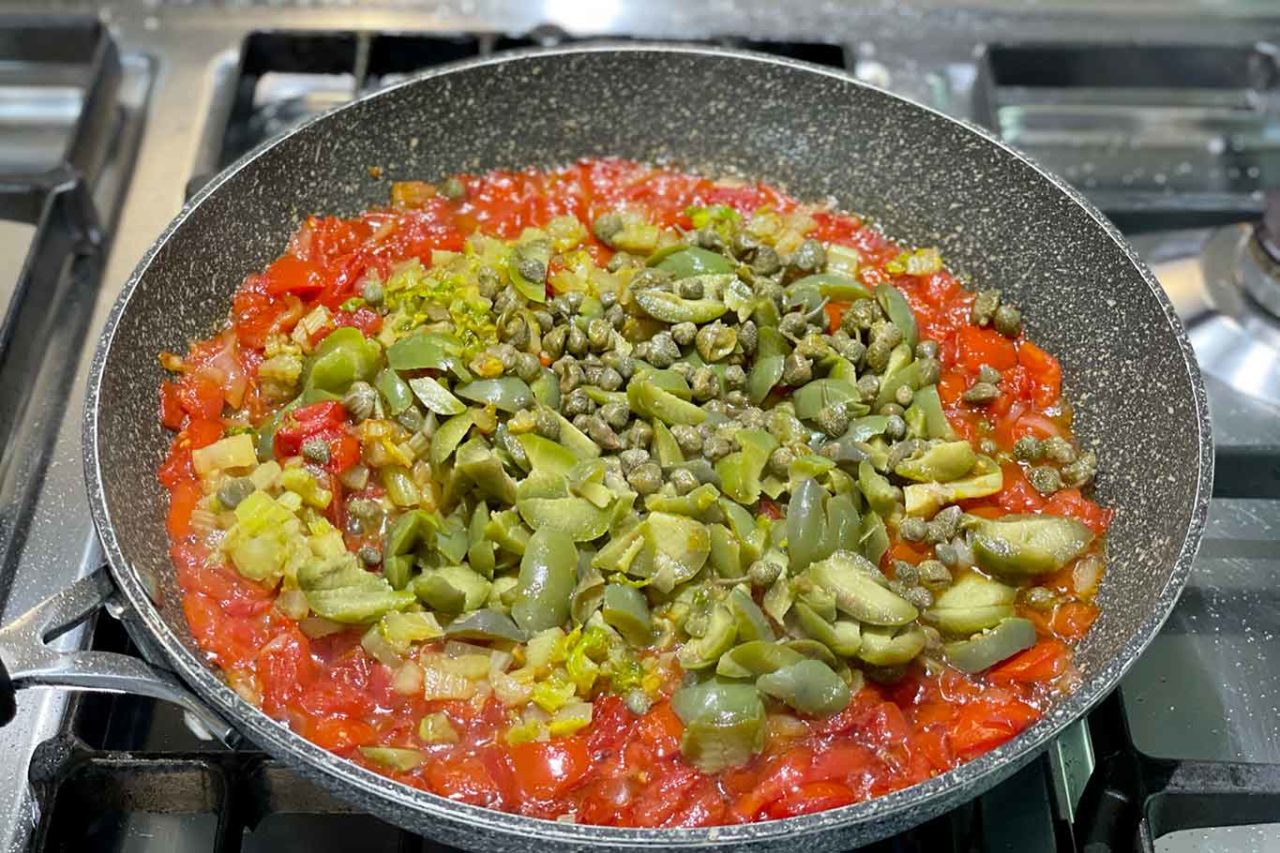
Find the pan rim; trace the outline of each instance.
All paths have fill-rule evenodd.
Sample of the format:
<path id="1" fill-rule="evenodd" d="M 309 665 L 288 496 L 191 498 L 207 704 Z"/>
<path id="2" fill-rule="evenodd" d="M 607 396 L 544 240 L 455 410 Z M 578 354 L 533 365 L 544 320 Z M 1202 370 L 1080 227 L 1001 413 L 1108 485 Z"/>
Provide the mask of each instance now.
<path id="1" fill-rule="evenodd" d="M 261 143 L 218 174 L 187 202 L 141 258 L 117 298 L 97 343 L 86 395 L 82 438 L 85 476 L 92 515 L 115 581 L 135 617 L 158 644 L 177 674 L 210 706 L 247 734 L 253 743 L 292 763 L 307 776 L 341 784 L 364 797 L 370 809 L 393 808 L 443 822 L 454 832 L 482 830 L 487 847 L 495 847 L 494 836 L 518 836 L 570 846 L 663 847 L 675 844 L 704 848 L 781 842 L 828 831 L 856 832 L 874 822 L 891 822 L 913 809 L 921 820 L 952 806 L 957 791 L 967 799 L 1011 774 L 1039 754 L 1060 731 L 1110 693 L 1168 618 L 1187 579 L 1206 524 L 1213 472 L 1213 447 L 1206 392 L 1188 337 L 1166 294 L 1114 225 L 1072 186 L 979 126 L 856 79 L 844 72 L 796 60 L 730 48 L 636 41 L 531 49 L 469 59 L 432 69 L 373 94 L 319 114 L 283 136 Z M 425 81 L 492 65 L 516 65 L 529 60 L 594 53 L 646 53 L 724 58 L 792 69 L 872 91 L 971 132 L 1040 175 L 1084 211 L 1124 255 L 1149 288 L 1181 350 L 1194 401 L 1200 452 L 1190 522 L 1167 580 L 1146 618 L 1127 636 L 1122 653 L 1015 738 L 952 770 L 898 791 L 828 811 L 759 823 L 692 829 L 621 828 L 556 822 L 456 802 L 394 781 L 321 748 L 238 696 L 196 653 L 187 648 L 161 616 L 116 538 L 104 491 L 97 442 L 101 385 L 116 331 L 134 293 L 157 256 L 192 213 L 220 187 L 263 154 L 296 134 L 341 112 Z"/>

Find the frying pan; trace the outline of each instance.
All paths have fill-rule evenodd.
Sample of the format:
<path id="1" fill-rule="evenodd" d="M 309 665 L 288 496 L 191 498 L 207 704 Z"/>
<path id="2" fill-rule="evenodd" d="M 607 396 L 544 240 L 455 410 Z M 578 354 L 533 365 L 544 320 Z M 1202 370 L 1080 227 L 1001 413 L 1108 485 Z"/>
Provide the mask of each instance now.
<path id="1" fill-rule="evenodd" d="M 976 128 L 833 72 L 803 63 L 727 50 L 632 44 L 506 54 L 439 69 L 326 114 L 245 156 L 205 187 L 182 211 L 139 264 L 114 308 L 98 346 L 86 407 L 84 458 L 91 507 L 109 565 L 0 631 L 0 653 L 8 667 L 0 691 L 12 712 L 13 688 L 37 684 L 141 692 L 177 701 L 226 739 L 250 741 L 368 811 L 450 845 L 497 851 L 536 846 L 561 849 L 778 848 L 802 843 L 814 851 L 852 847 L 907 829 L 982 792 L 1029 761 L 1063 728 L 1107 694 L 1163 623 L 1183 586 L 1204 525 L 1213 469 L 1205 392 L 1187 340 L 1166 296 L 1113 227 L 1070 187 Z M 939 246 L 952 268 L 973 284 L 999 288 L 1023 308 L 1030 336 L 1060 357 L 1078 436 L 1101 459 L 1096 498 L 1116 511 L 1109 541 L 1110 565 L 1100 592 L 1101 616 L 1078 650 L 1079 686 L 1018 737 L 966 764 L 908 789 L 840 809 L 754 825 L 682 830 L 617 829 L 538 820 L 452 802 L 391 781 L 315 746 L 240 698 L 205 660 L 187 629 L 164 530 L 165 495 L 152 475 L 169 442 L 156 416 L 157 353 L 211 333 L 227 316 L 231 294 L 244 276 L 277 256 L 299 219 L 313 212 L 349 214 L 386 201 L 389 179 L 435 179 L 461 171 L 555 165 L 594 154 L 673 163 L 711 175 L 737 173 L 775 183 L 802 199 L 832 198 L 843 208 L 862 212 L 908 243 Z M 118 655 L 55 652 L 43 643 L 109 598 L 152 664 Z"/>

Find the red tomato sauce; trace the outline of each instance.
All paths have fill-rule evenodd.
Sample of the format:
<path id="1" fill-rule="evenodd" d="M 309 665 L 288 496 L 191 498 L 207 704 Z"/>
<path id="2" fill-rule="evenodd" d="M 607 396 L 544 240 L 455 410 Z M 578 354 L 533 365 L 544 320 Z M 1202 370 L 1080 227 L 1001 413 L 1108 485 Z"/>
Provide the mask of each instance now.
<path id="1" fill-rule="evenodd" d="M 397 184 L 392 205 L 347 219 L 313 216 L 303 222 L 278 261 L 246 277 L 233 296 L 228 329 L 173 360 L 181 375 L 160 387 L 159 420 L 176 434 L 157 475 L 171 495 L 167 526 L 186 616 L 197 642 L 240 693 L 305 737 L 345 757 L 421 789 L 456 800 L 547 818 L 570 814 L 583 823 L 635 826 L 699 826 L 783 818 L 857 802 L 923 781 L 1006 742 L 1039 718 L 1056 695 L 1074 686 L 1071 649 L 1098 616 L 1089 589 L 1078 589 L 1070 566 L 1043 583 L 1069 596 L 1050 613 L 1019 609 L 1039 627 L 1040 642 L 978 677 L 914 667 L 897 684 L 864 686 L 845 710 L 830 718 L 805 720 L 771 732 L 768 749 L 745 766 L 709 776 L 688 765 L 680 757 L 681 723 L 665 701 L 638 717 L 612 695 L 599 696 L 591 725 L 575 735 L 508 747 L 499 736 L 507 721 L 495 698 L 480 707 L 461 701 L 429 701 L 392 690 L 392 672 L 360 647 L 360 627 L 312 640 L 274 606 L 274 590 L 265 589 L 211 556 L 191 524 L 201 492 L 190 454 L 236 428 L 257 426 L 273 412 L 258 392 L 257 369 L 268 333 L 289 331 L 316 304 L 335 309 L 332 323 L 314 338 L 345 324 L 373 333 L 381 319 L 374 311 L 338 311 L 370 268 L 384 275 L 396 263 L 415 257 L 428 266 L 434 250 L 458 251 L 473 230 L 509 239 L 565 213 L 587 220 L 624 202 L 643 208 L 657 224 L 691 227 L 686 207 L 724 204 L 748 216 L 759 208 L 807 211 L 817 224 L 814 238 L 858 248 L 865 283 L 891 282 L 907 296 L 924 337 L 939 342 L 942 374 L 937 387 L 954 430 L 972 440 L 988 439 L 1006 451 L 1023 435 L 1070 437 L 1071 413 L 1061 396 L 1061 370 L 1055 358 L 1022 336 L 1012 340 L 968 323 L 973 294 L 945 271 L 925 276 L 895 275 L 885 267 L 901 253 L 898 246 L 858 217 L 802 205 L 776 189 L 760 183 L 730 183 L 615 159 L 588 159 L 557 170 L 500 171 L 463 177 L 465 202 L 445 200 L 430 184 Z M 1029 486 L 1018 464 L 1008 463 L 1002 493 L 965 505 L 973 513 L 1042 512 L 1076 517 L 1103 535 L 1111 514 L 1072 488 L 1045 499 Z M 407 773 L 369 763 L 356 749 L 368 744 L 402 745 L 427 752 L 428 761 Z M 984 363 L 1001 371 L 1000 398 L 982 412 L 966 407 L 959 400 Z M 423 746 L 415 733 L 420 718 L 443 710 L 461 736 L 459 743 Z M 910 543 L 894 541 L 883 562 L 918 562 L 928 554 Z M 336 457 L 353 451 L 339 419 L 324 434 Z M 765 497 L 758 511 L 777 517 L 780 508 Z M 591 239 L 590 251 L 605 258 L 609 249 Z M 347 497 L 334 477 L 335 508 Z"/>

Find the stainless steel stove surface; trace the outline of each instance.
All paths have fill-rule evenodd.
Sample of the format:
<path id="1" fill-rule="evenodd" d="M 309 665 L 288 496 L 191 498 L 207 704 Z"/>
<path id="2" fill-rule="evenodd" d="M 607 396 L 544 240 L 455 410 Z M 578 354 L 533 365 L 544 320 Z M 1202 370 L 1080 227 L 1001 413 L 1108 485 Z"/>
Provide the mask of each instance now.
<path id="1" fill-rule="evenodd" d="M 1280 851 L 1280 407 L 1280 286 L 1272 299 L 1280 220 L 1256 238 L 1252 223 L 1266 211 L 1266 190 L 1280 187 L 1280 63 L 1280 11 L 1244 3 L 975 2 L 966 8 L 796 1 L 783 12 L 763 0 L 717 3 L 549 0 L 539 3 L 458 2 L 357 9 L 340 4 L 198 4 L 145 0 L 102 8 L 101 19 L 50 15 L 0 20 L 0 364 L 0 602 L 5 623 L 101 561 L 82 490 L 79 455 L 80 404 L 93 338 L 132 266 L 193 188 L 251 146 L 303 118 L 426 67 L 480 53 L 605 34 L 738 44 L 832 66 L 987 126 L 1077 184 L 1130 235 L 1180 306 L 1208 378 L 1219 469 L 1209 527 L 1189 588 L 1168 624 L 1113 697 L 1062 736 L 1049 754 L 972 804 L 874 848 L 885 851 Z M 11 769 L 0 777 L 0 847 L 12 850 L 428 850 L 432 845 L 347 808 L 257 752 L 232 752 L 193 737 L 174 708 L 140 699 L 30 691 L 20 696 L 18 720 L 0 732 L 0 751 Z M 113 619 L 59 640 L 121 650 L 129 642 Z"/>

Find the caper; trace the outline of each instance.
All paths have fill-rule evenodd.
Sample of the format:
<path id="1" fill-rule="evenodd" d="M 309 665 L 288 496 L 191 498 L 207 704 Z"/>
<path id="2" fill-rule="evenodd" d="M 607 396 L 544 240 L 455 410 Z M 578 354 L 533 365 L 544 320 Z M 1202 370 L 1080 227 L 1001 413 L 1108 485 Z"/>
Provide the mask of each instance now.
<path id="1" fill-rule="evenodd" d="M 568 331 L 566 326 L 555 326 L 542 336 L 542 342 L 543 352 L 553 361 L 559 359 L 563 353 Z"/>
<path id="2" fill-rule="evenodd" d="M 1043 612 L 1051 611 L 1057 605 L 1059 598 L 1057 593 L 1045 587 L 1036 586 L 1028 588 L 1023 594 L 1023 602 L 1031 609 Z"/>
<path id="3" fill-rule="evenodd" d="M 619 251 L 612 256 L 606 266 L 606 270 L 611 273 L 615 273 L 623 269 L 640 265 L 642 261 L 623 251 Z"/>
<path id="4" fill-rule="evenodd" d="M 796 459 L 796 454 L 789 448 L 784 445 L 774 449 L 770 455 L 768 462 L 768 470 L 774 475 L 780 478 L 785 478 L 789 476 L 789 470 L 791 463 Z"/>
<path id="5" fill-rule="evenodd" d="M 756 248 L 750 264 L 752 271 L 758 275 L 767 276 L 779 271 L 782 265 L 778 253 L 771 246 L 761 245 Z"/>
<path id="6" fill-rule="evenodd" d="M 980 381 L 974 384 L 962 394 L 962 398 L 965 402 L 975 405 L 986 405 L 998 399 L 1001 393 L 999 388 L 992 383 Z"/>
<path id="7" fill-rule="evenodd" d="M 713 462 L 717 461 L 732 452 L 732 447 L 728 440 L 720 436 L 716 435 L 704 441 L 703 446 L 702 453 L 705 458 Z"/>
<path id="8" fill-rule="evenodd" d="M 1033 462 L 1038 460 L 1042 457 L 1043 453 L 1041 442 L 1033 436 L 1028 435 L 1020 438 L 1016 441 L 1013 447 L 1013 453 L 1016 459 L 1023 461 Z"/>
<path id="9" fill-rule="evenodd" d="M 972 306 L 970 319 L 972 324 L 981 327 L 990 325 L 1000 305 L 1001 290 L 995 289 L 985 289 L 978 292 Z"/>
<path id="10" fill-rule="evenodd" d="M 1003 376 L 1000 371 L 985 363 L 979 366 L 977 381 L 993 384 L 997 384 L 1002 380 Z"/>
<path id="11" fill-rule="evenodd" d="M 593 403 L 583 388 L 579 387 L 570 392 L 562 402 L 561 411 L 567 417 L 572 418 L 580 414 L 590 414 L 593 408 Z"/>
<path id="12" fill-rule="evenodd" d="M 880 380 L 878 376 L 871 374 L 864 374 L 857 379 L 856 386 L 862 401 L 866 402 L 870 402 L 874 400 L 878 393 L 880 385 Z"/>
<path id="13" fill-rule="evenodd" d="M 611 427 L 607 425 L 599 415 L 589 415 L 584 430 L 594 443 L 603 450 L 614 451 L 621 448 L 622 444 L 618 436 Z"/>
<path id="14" fill-rule="evenodd" d="M 672 326 L 670 331 L 673 339 L 680 346 L 687 346 L 693 343 L 698 331 L 697 326 L 691 322 L 683 322 Z"/>
<path id="15" fill-rule="evenodd" d="M 718 320 L 703 327 L 697 332 L 695 340 L 697 351 L 704 361 L 710 363 L 718 362 L 728 356 L 733 350 L 737 342 L 737 332 L 734 327 L 725 325 Z"/>
<path id="16" fill-rule="evenodd" d="M 647 422 L 636 420 L 627 431 L 627 438 L 624 443 L 626 447 L 648 447 L 652 441 L 654 429 Z"/>
<path id="17" fill-rule="evenodd" d="M 370 278 L 363 283 L 361 290 L 361 296 L 366 303 L 371 306 L 377 306 L 382 303 L 384 296 L 384 291 L 382 285 L 378 280 Z"/>
<path id="18" fill-rule="evenodd" d="M 939 344 L 935 341 L 926 339 L 918 342 L 914 352 L 916 359 L 936 359 L 939 352 Z"/>
<path id="19" fill-rule="evenodd" d="M 685 495 L 692 491 L 700 485 L 697 476 L 687 469 L 679 468 L 670 473 L 670 482 L 679 495 Z"/>
<path id="20" fill-rule="evenodd" d="M 597 318 L 589 322 L 587 330 L 587 338 L 589 347 L 596 352 L 602 352 L 609 347 L 613 339 L 613 327 L 607 319 Z"/>
<path id="21" fill-rule="evenodd" d="M 941 371 L 939 361 L 933 358 L 923 358 L 918 361 L 917 368 L 919 380 L 922 386 L 933 385 L 939 380 Z"/>
<path id="22" fill-rule="evenodd" d="M 560 391 L 562 395 L 568 395 L 584 381 L 583 369 L 570 357 L 565 357 L 553 364 L 553 370 L 559 378 Z"/>
<path id="23" fill-rule="evenodd" d="M 753 586 L 762 587 L 771 586 L 781 575 L 783 567 L 781 563 L 773 559 L 763 558 L 753 562 L 748 570 L 748 580 Z"/>
<path id="24" fill-rule="evenodd" d="M 885 435 L 889 440 L 894 441 L 902 439 L 906 433 L 906 424 L 904 418 L 898 414 L 888 415 L 885 426 Z"/>
<path id="25" fill-rule="evenodd" d="M 703 446 L 703 439 L 697 427 L 685 424 L 677 424 L 669 428 L 681 452 L 688 456 L 693 456 L 701 453 Z"/>
<path id="26" fill-rule="evenodd" d="M 843 404 L 833 404 L 824 407 L 819 411 L 815 419 L 816 425 L 830 437 L 840 437 L 848 428 L 850 417 Z"/>
<path id="27" fill-rule="evenodd" d="M 559 439 L 560 433 L 560 421 L 552 410 L 545 408 L 539 408 L 537 412 L 537 420 L 535 430 L 537 434 L 543 437 L 554 441 Z"/>
<path id="28" fill-rule="evenodd" d="M 724 238 L 716 231 L 712 228 L 708 227 L 695 231 L 692 236 L 695 244 L 700 247 L 714 251 L 721 251 L 727 248 Z"/>
<path id="29" fill-rule="evenodd" d="M 670 332 L 664 331 L 653 336 L 648 343 L 648 362 L 661 370 L 670 367 L 681 355 L 680 349 L 674 340 Z"/>
<path id="30" fill-rule="evenodd" d="M 826 263 L 826 253 L 821 241 L 809 238 L 803 241 L 794 253 L 791 259 L 791 266 L 803 273 L 811 273 L 822 269 Z"/>
<path id="31" fill-rule="evenodd" d="M 936 589 L 948 585 L 952 582 L 951 573 L 942 559 L 927 559 L 920 562 L 916 567 L 920 583 L 928 587 Z M 938 546 L 939 553 L 943 546 Z"/>
<path id="32" fill-rule="evenodd" d="M 370 566 L 376 565 L 382 562 L 382 551 L 376 547 L 369 545 L 364 545 L 358 550 L 357 555 L 361 561 Z"/>
<path id="33" fill-rule="evenodd" d="M 643 496 L 656 492 L 662 486 L 662 473 L 660 468 L 656 463 L 648 462 L 635 468 L 627 474 L 626 479 L 629 485 L 639 494 Z"/>
<path id="34" fill-rule="evenodd" d="M 1058 436 L 1052 436 L 1042 441 L 1041 448 L 1043 457 L 1060 465 L 1067 465 L 1075 461 L 1076 453 L 1070 442 Z"/>
<path id="35" fill-rule="evenodd" d="M 874 340 L 867 348 L 864 358 L 864 362 L 867 368 L 877 373 L 882 373 L 887 366 L 892 347 L 883 340 Z"/>
<path id="36" fill-rule="evenodd" d="M 959 561 L 957 552 L 954 546 L 949 543 L 943 542 L 935 546 L 935 555 L 940 563 L 946 567 L 958 565 Z"/>
<path id="37" fill-rule="evenodd" d="M 840 329 L 836 336 L 832 336 L 831 341 L 832 348 L 842 357 L 856 365 L 864 359 L 866 352 L 866 346 L 860 341 L 855 338 L 851 338 Z"/>
<path id="38" fill-rule="evenodd" d="M 1092 451 L 1085 451 L 1074 461 L 1064 466 L 1061 471 L 1062 479 L 1069 485 L 1077 488 L 1085 485 L 1093 479 L 1097 470 L 1097 461 L 1096 454 Z"/>
<path id="39" fill-rule="evenodd" d="M 912 604 L 919 610 L 923 611 L 933 605 L 934 598 L 931 592 L 926 588 L 922 586 L 915 586 L 905 589 L 902 594 L 902 597 Z"/>
<path id="40" fill-rule="evenodd" d="M 963 517 L 963 511 L 957 506 L 952 505 L 945 508 L 936 513 L 928 523 L 927 538 L 929 542 L 944 542 L 956 536 L 959 530 L 960 523 Z"/>
<path id="41" fill-rule="evenodd" d="M 677 295 L 685 299 L 692 300 L 699 300 L 703 298 L 705 294 L 705 289 L 702 280 L 695 276 L 677 281 Z"/>
<path id="42" fill-rule="evenodd" d="M 527 352 L 521 352 L 516 357 L 514 369 L 517 376 L 527 383 L 531 383 L 538 378 L 542 371 L 542 365 L 537 356 Z"/>
<path id="43" fill-rule="evenodd" d="M 1006 337 L 1014 338 L 1021 332 L 1022 324 L 1021 312 L 1017 308 L 1007 305 L 1001 305 L 995 313 L 993 324 L 997 332 Z"/>
<path id="44" fill-rule="evenodd" d="M 568 333 L 566 341 L 566 348 L 569 353 L 579 358 L 586 355 L 589 345 L 587 334 L 575 323 L 571 323 L 568 328 Z"/>
<path id="45" fill-rule="evenodd" d="M 877 414 L 888 416 L 903 416 L 905 412 L 904 407 L 895 402 L 889 402 L 880 406 L 877 411 Z"/>
<path id="46" fill-rule="evenodd" d="M 748 378 L 745 369 L 740 365 L 735 364 L 727 367 L 724 372 L 723 379 L 726 386 L 732 391 L 744 390 Z"/>
<path id="47" fill-rule="evenodd" d="M 253 481 L 247 477 L 239 477 L 226 480 L 219 489 L 217 493 L 218 500 L 225 508 L 234 509 L 242 501 L 255 491 L 256 487 Z"/>
<path id="48" fill-rule="evenodd" d="M 782 383 L 796 388 L 807 383 L 812 379 L 812 362 L 800 354 L 793 352 L 785 357 L 783 364 Z"/>
<path id="49" fill-rule="evenodd" d="M 497 271 L 488 266 L 481 266 L 477 272 L 477 285 L 480 295 L 487 299 L 494 300 L 502 288 L 502 281 Z"/>
<path id="50" fill-rule="evenodd" d="M 908 385 L 901 385 L 894 391 L 894 400 L 901 406 L 905 407 L 910 406 L 914 398 L 914 390 Z"/>
<path id="51" fill-rule="evenodd" d="M 758 341 L 758 328 L 752 320 L 747 320 L 738 327 L 738 342 L 744 354 L 751 355 L 755 352 Z"/>
<path id="52" fill-rule="evenodd" d="M 625 428 L 631 417 L 631 413 L 627 404 L 623 402 L 613 402 L 603 405 L 598 411 L 599 416 L 615 431 L 619 431 Z"/>
<path id="53" fill-rule="evenodd" d="M 900 536 L 905 540 L 911 542 L 916 542 L 923 541 L 928 533 L 927 529 L 926 522 L 920 518 L 912 517 L 906 517 L 900 522 L 898 530 Z"/>
<path id="54" fill-rule="evenodd" d="M 632 377 L 635 369 L 635 360 L 630 356 L 624 355 L 615 351 L 611 351 L 605 353 L 601 358 L 601 363 L 617 372 L 624 382 Z"/>
<path id="55" fill-rule="evenodd" d="M 621 452 L 618 457 L 623 472 L 628 473 L 637 467 L 650 461 L 650 455 L 648 451 L 642 448 L 629 448 Z"/>
<path id="56" fill-rule="evenodd" d="M 328 444 L 323 438 L 314 438 L 306 440 L 302 443 L 301 450 L 302 456 L 307 460 L 314 463 L 322 465 L 328 463 L 330 459 L 330 449 Z"/>
<path id="57" fill-rule="evenodd" d="M 625 225 L 622 216 L 617 213 L 606 213 L 596 218 L 592 224 L 593 235 L 599 240 L 607 245 L 612 246 L 612 238 L 624 229 Z"/>

